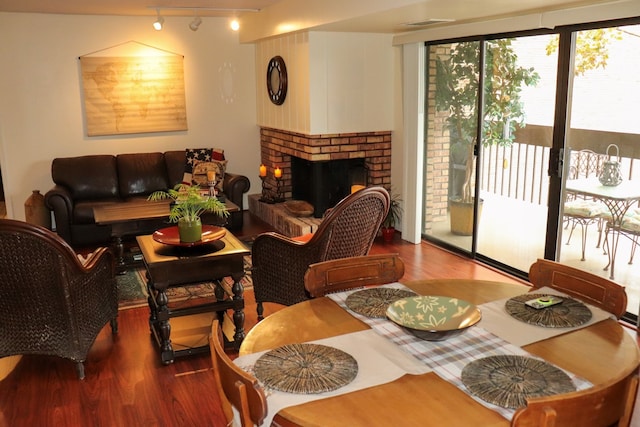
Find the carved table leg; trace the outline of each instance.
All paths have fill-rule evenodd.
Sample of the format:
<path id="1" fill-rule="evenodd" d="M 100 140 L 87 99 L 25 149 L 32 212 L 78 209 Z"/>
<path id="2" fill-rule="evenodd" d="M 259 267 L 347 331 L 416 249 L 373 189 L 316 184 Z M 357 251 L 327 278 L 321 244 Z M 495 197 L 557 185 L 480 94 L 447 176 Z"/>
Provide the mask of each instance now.
<path id="1" fill-rule="evenodd" d="M 116 271 L 118 275 L 124 275 L 126 272 L 126 267 L 124 259 L 124 247 L 122 237 L 116 235 L 113 239 L 113 243 L 115 252 L 116 260 Z"/>
<path id="2" fill-rule="evenodd" d="M 236 303 L 233 316 L 235 328 L 234 343 L 239 347 L 245 337 L 244 324 L 245 320 L 244 307 L 244 300 L 243 296 L 244 288 L 240 280 L 244 277 L 244 271 L 242 272 L 233 274 L 232 277 L 234 281 L 232 288 L 233 295 L 233 299 Z"/>
<path id="3" fill-rule="evenodd" d="M 157 299 L 158 307 L 157 317 L 158 321 L 158 329 L 160 341 L 161 360 L 164 365 L 169 364 L 174 362 L 174 352 L 170 338 L 171 327 L 169 321 L 168 299 L 165 291 L 158 291 Z"/>

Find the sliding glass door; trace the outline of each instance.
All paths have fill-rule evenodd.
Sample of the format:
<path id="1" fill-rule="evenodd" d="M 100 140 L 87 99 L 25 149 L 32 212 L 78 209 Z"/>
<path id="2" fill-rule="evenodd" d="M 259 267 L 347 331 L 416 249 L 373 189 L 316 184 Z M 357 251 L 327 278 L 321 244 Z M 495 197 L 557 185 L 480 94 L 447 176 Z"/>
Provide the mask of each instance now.
<path id="1" fill-rule="evenodd" d="M 460 249 L 524 271 L 538 258 L 543 258 L 547 215 L 548 181 L 547 172 L 552 136 L 557 54 L 547 55 L 545 48 L 555 36 L 550 35 L 532 36 L 428 45 L 429 69 L 428 117 L 429 123 L 426 139 L 426 199 L 425 234 Z"/>

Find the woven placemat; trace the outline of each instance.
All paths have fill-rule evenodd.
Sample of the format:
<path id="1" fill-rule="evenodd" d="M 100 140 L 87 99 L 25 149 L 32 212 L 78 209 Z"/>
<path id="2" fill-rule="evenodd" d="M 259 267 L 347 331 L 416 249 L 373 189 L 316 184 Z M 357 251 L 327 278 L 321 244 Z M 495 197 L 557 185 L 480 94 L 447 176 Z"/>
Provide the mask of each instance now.
<path id="1" fill-rule="evenodd" d="M 350 355 L 341 350 L 332 347 L 316 344 L 303 343 L 286 345 L 270 351 L 262 355 L 256 362 L 254 369 L 255 375 L 266 387 L 280 391 L 301 394 L 313 394 L 331 391 L 335 390 L 348 384 L 356 378 L 358 367 L 356 360 Z"/>
<path id="2" fill-rule="evenodd" d="M 529 357 L 516 355 L 498 355 L 483 358 L 471 362 L 464 367 L 461 374 L 462 381 L 470 393 L 485 401 L 502 407 L 515 409 L 525 405 L 528 397 L 547 396 L 575 391 L 576 388 L 571 379 L 566 373 L 547 362 Z"/>
<path id="3" fill-rule="evenodd" d="M 348 308 L 357 313 L 370 318 L 386 318 L 386 311 L 389 305 L 399 299 L 415 296 L 414 292 L 406 290 L 389 288 L 372 288 L 354 292 L 346 297 L 345 304 Z"/>
<path id="4" fill-rule="evenodd" d="M 546 294 L 534 294 L 530 293 L 511 298 L 505 302 L 505 310 L 513 317 L 527 323 L 539 326 L 551 328 L 556 328 L 577 327 L 589 321 L 592 316 L 592 312 L 584 303 L 569 297 L 562 297 L 563 302 L 553 306 L 541 309 L 536 309 L 523 304 L 529 300 L 546 296 Z"/>

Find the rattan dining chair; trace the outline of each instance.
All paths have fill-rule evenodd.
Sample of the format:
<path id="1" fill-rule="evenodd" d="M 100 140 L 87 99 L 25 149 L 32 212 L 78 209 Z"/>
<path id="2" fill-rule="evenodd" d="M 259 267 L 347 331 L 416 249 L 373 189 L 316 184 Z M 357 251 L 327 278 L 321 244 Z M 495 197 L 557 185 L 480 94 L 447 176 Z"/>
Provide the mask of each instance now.
<path id="1" fill-rule="evenodd" d="M 582 301 L 593 305 L 613 314 L 619 319 L 626 312 L 627 298 L 625 288 L 612 281 L 600 276 L 566 265 L 557 262 L 544 259 L 539 259 L 529 267 L 529 280 L 533 285 L 533 290 L 546 286 L 556 289 Z"/>
<path id="2" fill-rule="evenodd" d="M 209 339 L 210 352 L 213 365 L 213 373 L 217 390 L 227 422 L 227 426 L 235 426 L 234 419 L 234 407 L 242 427 L 261 426 L 267 414 L 267 401 L 263 390 L 256 378 L 235 365 L 225 352 L 223 346 L 222 328 L 216 318 L 212 323 Z"/>
<path id="3" fill-rule="evenodd" d="M 75 361 L 78 378 L 84 378 L 84 362 L 90 349 L 99 333 L 107 323 L 111 324 L 112 333 L 117 333 L 118 295 L 115 276 L 115 258 L 107 248 L 98 248 L 84 262 L 80 261 L 71 247 L 55 233 L 45 228 L 17 220 L 1 219 L 0 224 L 0 357 L 15 355 L 47 355 L 61 357 Z"/>
<path id="4" fill-rule="evenodd" d="M 270 302 L 285 305 L 291 305 L 311 298 L 304 288 L 304 276 L 310 264 L 335 259 L 367 255 L 389 209 L 390 199 L 388 192 L 383 187 L 367 187 L 344 198 L 328 213 L 312 237 L 306 242 L 300 242 L 277 233 L 271 232 L 258 235 L 252 246 L 252 270 L 253 286 L 257 307 L 258 321 L 263 318 L 263 303 Z"/>
<path id="5" fill-rule="evenodd" d="M 603 202 L 590 198 L 577 195 L 568 195 L 563 207 L 563 215 L 569 229 L 569 235 L 565 244 L 569 245 L 574 231 L 577 226 L 580 226 L 581 232 L 581 261 L 586 260 L 585 256 L 587 236 L 588 229 L 590 225 L 597 224 L 598 230 L 598 239 L 596 247 L 600 247 L 602 236 L 604 222 L 609 211 Z M 607 155 L 593 152 L 592 150 L 585 149 L 571 152 L 569 174 L 568 179 L 591 178 L 595 178 L 601 173 L 604 163 L 607 159 Z"/>
<path id="6" fill-rule="evenodd" d="M 404 263 L 397 253 L 395 254 L 388 254 L 370 255 L 325 261 L 310 265 L 304 277 L 305 287 L 311 297 L 320 297 L 326 294 L 350 289 L 396 282 L 401 279 L 404 274 Z"/>
<path id="7" fill-rule="evenodd" d="M 517 410 L 512 419 L 511 427 L 607 427 L 613 426 L 624 427 L 629 427 L 635 403 L 638 386 L 638 375 L 634 374 L 607 384 L 576 392 L 565 394 L 527 399 L 527 405 Z"/>

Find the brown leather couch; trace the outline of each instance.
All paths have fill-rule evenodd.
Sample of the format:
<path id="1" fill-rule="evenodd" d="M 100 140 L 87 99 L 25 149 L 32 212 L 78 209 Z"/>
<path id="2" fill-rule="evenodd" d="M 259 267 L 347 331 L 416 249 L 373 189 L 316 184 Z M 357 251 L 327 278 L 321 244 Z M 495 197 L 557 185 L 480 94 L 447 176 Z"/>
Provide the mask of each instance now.
<path id="1" fill-rule="evenodd" d="M 53 159 L 51 170 L 54 187 L 45 194 L 45 203 L 53 212 L 57 233 L 74 248 L 96 244 L 109 243 L 111 236 L 111 227 L 107 225 L 96 225 L 93 215 L 93 206 L 125 202 L 135 199 L 145 199 L 151 192 L 172 188 L 181 182 L 184 174 L 186 154 L 182 151 L 176 151 L 111 155 L 93 155 Z M 223 192 L 226 197 L 240 208 L 240 212 L 233 212 L 227 219 L 226 226 L 230 229 L 240 229 L 243 224 L 243 194 L 250 189 L 250 182 L 247 177 L 226 172 L 223 181 Z M 162 226 L 166 226 L 166 220 L 160 221 L 141 221 L 131 224 L 131 235 L 150 233 Z"/>

